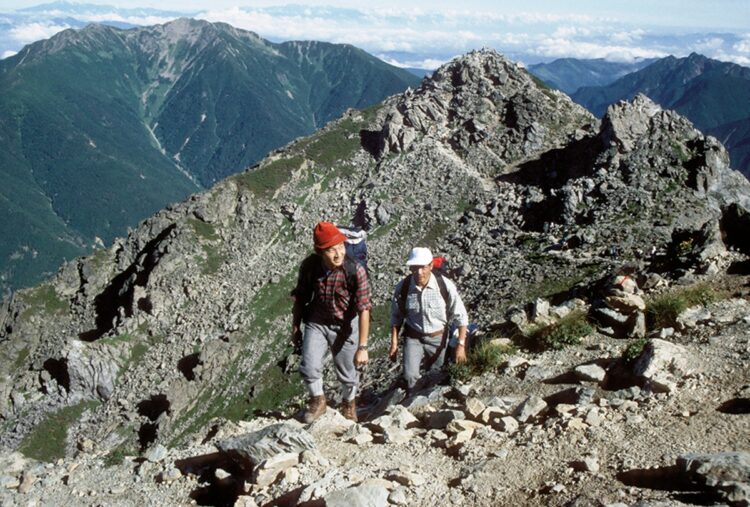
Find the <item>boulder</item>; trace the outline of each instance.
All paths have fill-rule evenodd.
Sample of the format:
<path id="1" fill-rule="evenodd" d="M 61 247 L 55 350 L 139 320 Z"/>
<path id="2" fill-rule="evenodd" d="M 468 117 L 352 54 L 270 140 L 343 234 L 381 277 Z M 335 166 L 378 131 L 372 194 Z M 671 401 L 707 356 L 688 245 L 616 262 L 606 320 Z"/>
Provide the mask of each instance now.
<path id="1" fill-rule="evenodd" d="M 288 423 L 280 423 L 269 426 L 258 431 L 226 439 L 217 443 L 217 448 L 221 451 L 229 454 L 233 457 L 249 463 L 254 467 L 262 462 L 279 454 L 288 453 L 300 453 L 306 450 L 313 450 L 316 446 L 313 437 L 301 427 Z"/>
<path id="2" fill-rule="evenodd" d="M 695 371 L 687 349 L 679 345 L 659 339 L 650 339 L 634 365 L 633 371 L 635 375 L 643 378 L 653 391 L 660 392 L 672 392 L 680 380 Z"/>
<path id="3" fill-rule="evenodd" d="M 750 453 L 744 452 L 722 452 L 724 453 L 708 454 L 693 453 L 682 455 L 677 458 L 677 466 L 682 476 L 690 483 L 700 487 L 714 490 L 717 495 L 730 506 L 750 506 Z"/>
<path id="4" fill-rule="evenodd" d="M 97 399 L 108 400 L 114 390 L 120 369 L 131 353 L 127 342 L 117 342 L 109 344 L 96 343 L 90 344 L 82 341 L 74 340 L 69 342 L 68 347 L 64 354 L 64 362 L 69 380 L 69 397 L 76 399 Z"/>

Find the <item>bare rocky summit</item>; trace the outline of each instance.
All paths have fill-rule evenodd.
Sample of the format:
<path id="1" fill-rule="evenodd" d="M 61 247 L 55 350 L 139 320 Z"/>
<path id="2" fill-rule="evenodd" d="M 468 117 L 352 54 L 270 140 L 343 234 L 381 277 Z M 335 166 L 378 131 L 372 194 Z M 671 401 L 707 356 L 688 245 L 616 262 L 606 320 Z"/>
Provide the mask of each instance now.
<path id="1" fill-rule="evenodd" d="M 418 87 L 366 111 L 351 111 L 316 134 L 273 152 L 260 164 L 150 218 L 109 248 L 67 264 L 44 285 L 14 295 L 0 306 L 0 418 L 0 502 L 10 505 L 299 505 L 665 505 L 704 504 L 747 505 L 750 500 L 750 374 L 750 288 L 750 182 L 730 168 L 728 155 L 719 142 L 698 132 L 686 119 L 641 97 L 611 106 L 601 123 L 563 94 L 544 88 L 519 67 L 493 51 L 484 49 L 449 62 Z M 374 283 L 373 361 L 365 373 L 359 424 L 349 422 L 333 409 L 307 427 L 293 417 L 303 396 L 288 338 L 290 294 L 298 264 L 310 250 L 310 229 L 321 218 L 347 224 L 355 216 L 369 227 L 370 266 Z M 405 401 L 397 384 L 398 368 L 385 360 L 390 290 L 402 275 L 405 253 L 418 243 L 446 256 L 476 325 L 475 348 L 490 347 L 503 357 L 489 368 L 426 387 L 417 397 Z M 576 318 L 578 335 L 563 330 Z"/>

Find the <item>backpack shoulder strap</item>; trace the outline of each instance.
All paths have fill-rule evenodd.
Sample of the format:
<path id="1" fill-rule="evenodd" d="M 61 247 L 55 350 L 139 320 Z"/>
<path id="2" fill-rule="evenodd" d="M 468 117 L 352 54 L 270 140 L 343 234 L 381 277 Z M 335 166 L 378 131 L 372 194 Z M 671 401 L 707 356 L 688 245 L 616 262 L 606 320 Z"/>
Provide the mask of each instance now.
<path id="1" fill-rule="evenodd" d="M 439 273 L 433 272 L 436 278 L 443 301 L 444 300 L 446 307 L 446 312 L 449 306 L 449 295 L 446 283 L 444 277 Z"/>
<path id="2" fill-rule="evenodd" d="M 412 274 L 409 274 L 403 279 L 398 300 L 399 311 L 405 318 L 406 308 L 406 301 L 412 278 Z"/>
<path id="3" fill-rule="evenodd" d="M 347 255 L 344 260 L 344 265 L 343 265 L 346 275 L 347 288 L 350 294 L 354 294 L 358 288 L 357 269 L 359 264 L 356 260 L 352 259 Z"/>
<path id="4" fill-rule="evenodd" d="M 301 262 L 299 270 L 297 284 L 291 294 L 296 298 L 304 305 L 308 303 L 313 299 L 314 285 L 315 278 L 320 269 L 320 260 L 319 256 L 315 254 L 311 254 Z"/>

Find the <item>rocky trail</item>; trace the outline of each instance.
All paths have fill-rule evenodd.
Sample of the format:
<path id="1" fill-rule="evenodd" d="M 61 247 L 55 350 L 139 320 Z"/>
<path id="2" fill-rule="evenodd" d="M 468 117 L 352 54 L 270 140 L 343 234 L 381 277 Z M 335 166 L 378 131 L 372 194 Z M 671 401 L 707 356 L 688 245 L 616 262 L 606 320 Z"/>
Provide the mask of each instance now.
<path id="1" fill-rule="evenodd" d="M 305 426 L 292 416 L 267 416 L 234 423 L 218 417 L 205 435 L 200 433 L 190 445 L 169 449 L 157 444 L 141 456 L 126 456 L 119 465 L 108 466 L 101 451 L 83 436 L 75 455 L 51 464 L 36 463 L 16 453 L 3 457 L 3 505 L 180 505 L 431 505 L 448 500 L 455 505 L 635 505 L 747 505 L 750 475 L 750 375 L 746 366 L 750 355 L 750 276 L 729 276 L 720 283 L 745 297 L 731 297 L 688 309 L 678 317 L 678 328 L 663 329 L 651 335 L 669 335 L 670 342 L 656 337 L 644 339 L 641 353 L 629 359 L 625 352 L 634 341 L 610 337 L 594 330 L 579 345 L 539 354 L 510 349 L 499 368 L 463 383 L 429 385 L 403 404 L 403 391 L 397 387 L 378 391 L 379 405 L 375 411 L 360 410 L 360 422 L 355 424 L 330 407 L 318 421 Z M 382 384 L 370 374 L 370 389 Z M 369 368 L 387 369 L 380 361 Z"/>

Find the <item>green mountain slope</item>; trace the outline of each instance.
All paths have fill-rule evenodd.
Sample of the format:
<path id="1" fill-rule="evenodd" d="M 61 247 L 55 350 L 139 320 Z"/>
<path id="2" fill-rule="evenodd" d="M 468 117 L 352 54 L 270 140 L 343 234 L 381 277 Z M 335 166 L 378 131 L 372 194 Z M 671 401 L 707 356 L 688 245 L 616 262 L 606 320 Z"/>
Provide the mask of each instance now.
<path id="1" fill-rule="evenodd" d="M 601 59 L 587 59 L 561 58 L 548 63 L 529 65 L 529 71 L 549 85 L 571 95 L 583 86 L 605 86 L 626 75 L 641 69 L 652 63 L 654 59 L 641 60 L 633 63 L 611 62 Z"/>
<path id="2" fill-rule="evenodd" d="M 676 110 L 690 119 L 698 128 L 719 138 L 725 143 L 732 160 L 732 165 L 746 175 L 750 175 L 748 139 L 745 134 L 748 130 L 746 123 L 750 124 L 750 68 L 709 59 L 696 53 L 686 58 L 666 57 L 639 71 L 628 75 L 606 86 L 582 88 L 572 95 L 573 100 L 583 105 L 597 116 L 602 116 L 609 105 L 619 100 L 629 100 L 639 93 L 645 94 L 664 107 Z"/>
<path id="3" fill-rule="evenodd" d="M 98 239 L 106 243 L 157 210 L 228 175 L 252 165 L 265 154 L 299 136 L 309 134 L 350 107 L 365 107 L 419 82 L 417 78 L 352 47 L 314 42 L 274 44 L 225 24 L 181 19 L 164 25 L 124 30 L 94 24 L 80 31 L 69 30 L 29 46 L 11 58 L 0 61 L 0 175 L 6 183 L 0 191 L 0 212 L 9 218 L 0 227 L 4 240 L 0 248 L 0 290 L 31 284 L 56 268 L 61 260 L 86 253 Z"/>

